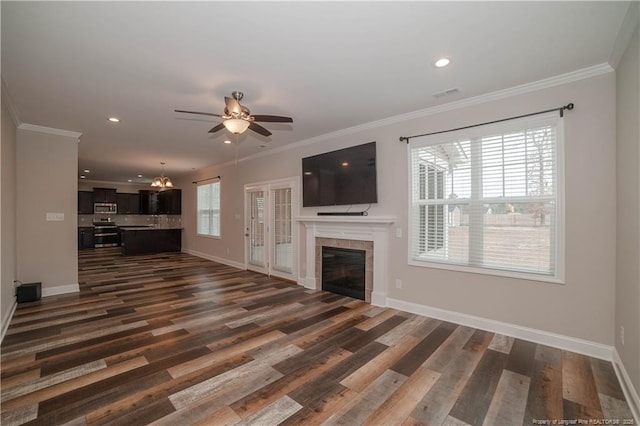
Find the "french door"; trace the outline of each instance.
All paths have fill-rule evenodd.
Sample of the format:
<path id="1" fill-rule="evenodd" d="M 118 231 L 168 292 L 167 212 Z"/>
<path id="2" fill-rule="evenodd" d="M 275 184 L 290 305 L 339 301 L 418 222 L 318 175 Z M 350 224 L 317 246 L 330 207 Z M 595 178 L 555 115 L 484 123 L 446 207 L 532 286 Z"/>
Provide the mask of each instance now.
<path id="1" fill-rule="evenodd" d="M 297 249 L 297 227 L 292 218 L 298 213 L 298 198 L 296 178 L 255 184 L 245 186 L 245 230 L 246 244 L 245 255 L 247 269 L 268 275 L 275 276 L 296 281 Z"/>

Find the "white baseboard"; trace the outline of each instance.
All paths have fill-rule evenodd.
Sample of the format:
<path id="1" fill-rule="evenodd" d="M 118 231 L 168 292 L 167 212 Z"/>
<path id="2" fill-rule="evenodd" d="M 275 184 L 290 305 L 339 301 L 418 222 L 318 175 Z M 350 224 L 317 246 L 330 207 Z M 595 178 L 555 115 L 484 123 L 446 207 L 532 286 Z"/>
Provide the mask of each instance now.
<path id="1" fill-rule="evenodd" d="M 209 260 L 219 263 L 234 267 L 242 270 L 246 270 L 246 266 L 244 264 L 227 259 L 222 258 L 214 256 L 204 253 L 190 249 L 182 248 L 182 252 Z"/>
<path id="2" fill-rule="evenodd" d="M 640 424 L 640 398 L 627 372 L 616 348 L 613 348 L 613 359 L 612 361 L 614 369 L 619 381 L 628 404 L 635 419 L 635 424 Z"/>
<path id="3" fill-rule="evenodd" d="M 62 286 L 50 287 L 42 287 L 42 297 L 46 297 L 51 296 L 63 294 L 78 292 L 80 291 L 78 282 L 74 284 L 66 285 Z"/>
<path id="4" fill-rule="evenodd" d="M 387 306 L 408 312 L 475 328 L 505 335 L 553 347 L 570 351 L 609 361 L 613 361 L 613 347 L 590 341 L 530 328 L 484 318 L 441 309 L 395 299 L 387 298 Z"/>
<path id="5" fill-rule="evenodd" d="M 1 344 L 3 340 L 9 325 L 15 312 L 17 305 L 16 299 L 14 296 L 13 301 L 13 302 L 11 307 L 2 319 L 2 327 L 0 337 L 0 344 Z"/>

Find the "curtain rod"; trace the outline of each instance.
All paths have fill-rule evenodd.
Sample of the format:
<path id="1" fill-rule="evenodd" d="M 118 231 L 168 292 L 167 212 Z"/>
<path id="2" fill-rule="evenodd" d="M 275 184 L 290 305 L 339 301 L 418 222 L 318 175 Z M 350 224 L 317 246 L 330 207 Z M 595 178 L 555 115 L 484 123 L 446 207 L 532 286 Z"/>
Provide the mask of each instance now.
<path id="1" fill-rule="evenodd" d="M 417 135 L 410 136 L 406 137 L 402 136 L 399 138 L 400 142 L 405 142 L 408 144 L 410 139 L 414 138 L 427 136 L 450 132 L 491 124 L 502 122 L 515 119 L 523 118 L 555 111 L 559 111 L 560 117 L 564 117 L 564 110 L 571 110 L 575 107 L 573 103 L 570 103 L 565 106 L 560 107 L 543 111 L 536 112 L 528 114 L 511 117 L 493 121 L 471 125 L 457 128 L 434 132 Z"/>
<path id="2" fill-rule="evenodd" d="M 219 175 L 214 177 L 208 178 L 207 178 L 199 180 L 192 181 L 193 184 L 195 184 L 206 181 L 211 180 L 212 180 L 216 179 L 221 180 L 221 176 Z"/>

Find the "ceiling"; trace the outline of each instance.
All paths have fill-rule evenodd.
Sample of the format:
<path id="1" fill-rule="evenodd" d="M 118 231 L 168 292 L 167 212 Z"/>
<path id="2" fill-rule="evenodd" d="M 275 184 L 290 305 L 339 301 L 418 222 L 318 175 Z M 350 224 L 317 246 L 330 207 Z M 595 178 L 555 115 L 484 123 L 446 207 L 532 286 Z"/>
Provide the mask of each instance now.
<path id="1" fill-rule="evenodd" d="M 236 89 L 245 93 L 243 103 L 254 113 L 293 116 L 294 123 L 263 123 L 273 134 L 268 138 L 249 131 L 238 137 L 240 158 L 351 127 L 527 83 L 607 62 L 630 2 L 156 2 L 2 2 L 2 74 L 20 122 L 83 133 L 79 147 L 78 174 L 87 169 L 91 180 L 147 182 L 160 171 L 160 162 L 166 162 L 166 175 L 175 176 L 210 165 L 234 160 L 237 148 L 222 141 L 233 137 L 224 130 L 213 135 L 206 132 L 221 121 L 217 118 L 174 113 L 174 109 L 223 113 L 224 98 Z M 433 64 L 440 56 L 452 59 L 447 68 L 436 68 Z M 460 90 L 455 94 L 437 99 L 432 94 L 453 88 Z M 122 121 L 113 125 L 106 118 L 116 116 Z"/>

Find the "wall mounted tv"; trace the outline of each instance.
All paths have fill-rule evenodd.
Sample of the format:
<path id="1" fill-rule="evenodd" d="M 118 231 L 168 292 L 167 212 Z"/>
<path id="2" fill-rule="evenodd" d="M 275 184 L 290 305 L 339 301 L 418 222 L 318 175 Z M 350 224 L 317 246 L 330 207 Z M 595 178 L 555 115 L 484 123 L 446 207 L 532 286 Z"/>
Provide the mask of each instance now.
<path id="1" fill-rule="evenodd" d="M 377 203 L 376 158 L 376 142 L 367 143 L 309 157 L 302 158 L 303 180 L 303 207 Z"/>

